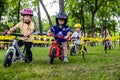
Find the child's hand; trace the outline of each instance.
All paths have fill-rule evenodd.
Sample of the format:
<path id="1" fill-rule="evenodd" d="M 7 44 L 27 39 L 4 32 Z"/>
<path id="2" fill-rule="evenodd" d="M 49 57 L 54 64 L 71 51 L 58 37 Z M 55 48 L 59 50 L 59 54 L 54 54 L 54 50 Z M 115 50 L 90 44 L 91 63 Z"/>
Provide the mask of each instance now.
<path id="1" fill-rule="evenodd" d="M 8 33 L 6 34 L 11 34 L 13 32 L 10 30 L 6 32 Z"/>
<path id="2" fill-rule="evenodd" d="M 51 31 L 49 30 L 48 29 L 47 35 L 50 36 L 51 35 Z"/>
<path id="3" fill-rule="evenodd" d="M 52 34 L 48 33 L 46 34 L 49 36 Z"/>
<path id="4" fill-rule="evenodd" d="M 68 36 L 65 36 L 64 39 L 68 39 Z"/>
<path id="5" fill-rule="evenodd" d="M 28 37 L 29 35 L 28 34 L 24 34 L 24 37 Z"/>

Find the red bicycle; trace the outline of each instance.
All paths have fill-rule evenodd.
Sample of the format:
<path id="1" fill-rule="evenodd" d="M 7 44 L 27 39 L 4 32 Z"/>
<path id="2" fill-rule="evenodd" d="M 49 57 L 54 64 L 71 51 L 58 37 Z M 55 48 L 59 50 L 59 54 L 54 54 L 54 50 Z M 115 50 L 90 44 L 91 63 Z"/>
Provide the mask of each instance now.
<path id="1" fill-rule="evenodd" d="M 57 57 L 61 60 L 63 61 L 64 57 L 64 51 L 62 46 L 60 45 L 62 44 L 57 41 L 59 40 L 55 40 L 54 42 L 50 47 L 49 55 L 50 57 L 50 64 L 53 64 L 54 60 L 54 58 L 58 58 Z M 52 36 L 54 37 L 61 38 L 65 38 L 62 36 Z"/>

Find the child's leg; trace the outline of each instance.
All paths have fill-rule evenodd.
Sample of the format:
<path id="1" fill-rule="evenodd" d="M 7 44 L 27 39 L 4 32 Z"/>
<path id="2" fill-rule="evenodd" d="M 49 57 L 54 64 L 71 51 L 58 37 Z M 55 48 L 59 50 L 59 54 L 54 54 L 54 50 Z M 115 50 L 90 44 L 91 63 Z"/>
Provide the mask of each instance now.
<path id="1" fill-rule="evenodd" d="M 62 45 L 64 52 L 64 56 L 67 56 L 67 42 L 64 42 L 60 44 Z"/>
<path id="2" fill-rule="evenodd" d="M 16 58 L 12 61 L 15 62 L 16 62 L 20 60 L 19 54 L 16 47 L 15 46 L 16 51 L 15 56 L 16 54 Z M 21 41 L 17 41 L 19 42 L 17 43 L 20 48 L 23 44 L 24 46 L 24 41 L 20 40 Z"/>
<path id="3" fill-rule="evenodd" d="M 26 54 L 27 55 L 25 55 L 27 59 L 31 62 L 32 62 L 32 53 L 31 49 L 32 45 L 32 42 L 25 42 Z"/>
<path id="4" fill-rule="evenodd" d="M 63 51 L 64 54 L 64 62 L 68 62 L 67 55 L 67 42 L 64 42 L 60 44 L 62 45 L 64 52 Z"/>
<path id="5" fill-rule="evenodd" d="M 17 44 L 18 44 L 19 48 L 20 47 L 24 45 L 24 41 L 20 40 L 19 40 Z M 16 48 L 16 56 L 19 57 L 19 54 Z"/>

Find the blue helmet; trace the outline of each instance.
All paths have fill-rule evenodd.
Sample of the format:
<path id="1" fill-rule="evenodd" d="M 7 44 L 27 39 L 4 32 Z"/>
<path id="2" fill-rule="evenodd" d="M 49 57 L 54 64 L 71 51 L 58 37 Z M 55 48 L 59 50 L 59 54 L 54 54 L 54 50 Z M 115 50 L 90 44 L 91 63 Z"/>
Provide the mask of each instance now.
<path id="1" fill-rule="evenodd" d="M 58 25 L 58 19 L 62 19 L 66 21 L 65 22 L 64 24 L 65 26 L 68 20 L 68 17 L 66 13 L 65 12 L 61 12 L 57 14 L 56 17 L 56 22 Z"/>

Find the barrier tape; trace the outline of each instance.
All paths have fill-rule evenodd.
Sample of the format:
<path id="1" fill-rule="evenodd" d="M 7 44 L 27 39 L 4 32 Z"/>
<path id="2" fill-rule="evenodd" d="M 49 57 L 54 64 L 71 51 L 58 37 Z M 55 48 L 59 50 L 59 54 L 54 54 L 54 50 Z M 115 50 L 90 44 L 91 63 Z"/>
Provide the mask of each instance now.
<path id="1" fill-rule="evenodd" d="M 116 36 L 103 38 L 98 38 L 100 37 L 95 38 L 83 37 L 82 35 L 81 40 L 81 44 L 84 44 L 84 40 L 88 41 L 89 42 L 101 42 L 106 40 L 117 41 L 119 38 L 120 40 L 120 36 Z M 34 38 L 33 43 L 44 43 L 51 44 L 53 42 L 54 38 L 49 36 L 46 36 L 34 35 Z M 0 36 L 0 42 L 1 40 L 0 44 L 7 43 L 13 43 L 11 42 L 7 42 L 3 40 L 14 40 L 15 36 L 7 35 L 3 36 Z M 74 43 L 72 41 L 68 43 Z"/>

